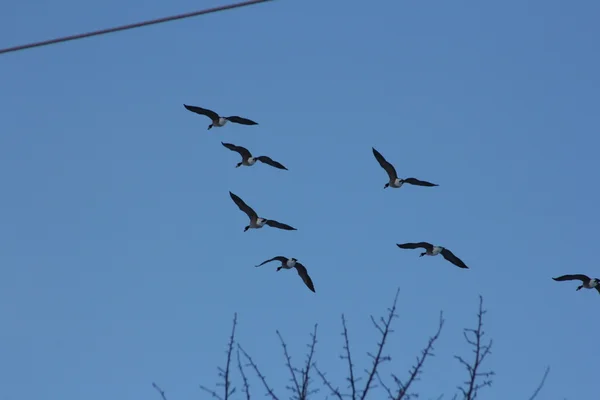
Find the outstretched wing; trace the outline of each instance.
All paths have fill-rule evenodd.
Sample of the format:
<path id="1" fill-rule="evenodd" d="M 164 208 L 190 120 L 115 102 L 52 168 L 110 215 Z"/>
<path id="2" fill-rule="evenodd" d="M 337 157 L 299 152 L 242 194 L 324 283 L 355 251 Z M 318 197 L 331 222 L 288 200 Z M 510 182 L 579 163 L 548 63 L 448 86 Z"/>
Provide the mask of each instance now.
<path id="1" fill-rule="evenodd" d="M 572 274 L 568 275 L 564 275 L 559 277 L 553 278 L 552 279 L 556 281 L 564 281 L 577 280 L 581 280 L 582 282 L 586 282 L 590 280 L 591 279 L 587 276 L 582 274 Z"/>
<path id="2" fill-rule="evenodd" d="M 283 263 L 287 262 L 287 258 L 283 256 L 277 256 L 275 257 L 274 257 L 261 263 L 261 264 L 255 266 L 255 267 L 259 267 L 269 262 L 277 260 Z"/>
<path id="3" fill-rule="evenodd" d="M 258 123 L 253 121 L 249 119 L 244 118 L 237 116 L 231 116 L 229 117 L 225 118 L 231 122 L 246 125 L 257 125 Z"/>
<path id="4" fill-rule="evenodd" d="M 210 119 L 214 121 L 219 119 L 219 115 L 213 111 L 211 110 L 195 106 L 192 106 L 184 104 L 184 107 L 188 110 L 195 113 L 209 117 Z"/>
<path id="5" fill-rule="evenodd" d="M 416 179 L 417 178 L 407 178 L 403 180 L 406 183 L 414 185 L 431 187 L 439 185 L 435 184 L 429 182 Z"/>
<path id="6" fill-rule="evenodd" d="M 316 293 L 315 290 L 314 285 L 309 275 L 308 274 L 307 270 L 301 263 L 297 262 L 296 261 L 295 267 L 297 270 L 298 274 L 302 279 L 308 288 L 312 291 Z"/>
<path id="7" fill-rule="evenodd" d="M 285 230 L 298 230 L 286 224 L 281 223 L 277 221 L 268 219 L 265 223 L 265 224 L 271 227 L 277 228 Z"/>
<path id="8" fill-rule="evenodd" d="M 376 159 L 380 165 L 387 173 L 391 181 L 397 178 L 397 174 L 395 169 L 393 165 L 388 162 L 375 148 L 372 148 L 373 153 Z"/>
<path id="9" fill-rule="evenodd" d="M 223 146 L 227 148 L 232 151 L 238 152 L 242 157 L 245 160 L 251 157 L 251 155 L 250 151 L 243 147 L 234 145 L 235 144 L 225 143 L 221 142 Z"/>
<path id="10" fill-rule="evenodd" d="M 232 199 L 241 211 L 242 211 L 248 215 L 248 216 L 251 220 L 259 218 L 256 212 L 250 207 L 239 197 L 231 192 L 229 192 Z"/>
<path id="11" fill-rule="evenodd" d="M 412 249 L 423 248 L 429 251 L 433 251 L 433 245 L 427 242 L 419 242 L 417 243 L 411 243 L 397 244 L 398 247 L 404 249 Z"/>
<path id="12" fill-rule="evenodd" d="M 255 158 L 260 161 L 262 161 L 261 162 L 272 166 L 279 169 L 287 170 L 287 168 L 280 163 L 271 159 L 270 157 L 266 156 L 260 156 Z"/>
<path id="13" fill-rule="evenodd" d="M 600 294 L 600 285 L 598 285 L 595 287 L 596 289 Z"/>
<path id="14" fill-rule="evenodd" d="M 452 263 L 458 267 L 468 269 L 468 267 L 462 260 L 457 257 L 449 250 L 445 248 L 443 249 L 442 249 L 441 253 L 444 258 Z"/>

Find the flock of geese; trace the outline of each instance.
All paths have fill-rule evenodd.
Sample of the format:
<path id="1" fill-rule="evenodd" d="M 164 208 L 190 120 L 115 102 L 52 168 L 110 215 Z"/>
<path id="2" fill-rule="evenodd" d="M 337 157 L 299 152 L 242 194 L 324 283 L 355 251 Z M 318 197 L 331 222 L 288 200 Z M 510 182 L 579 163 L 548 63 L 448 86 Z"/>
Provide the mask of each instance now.
<path id="1" fill-rule="evenodd" d="M 238 196 L 230 191 L 230 197 L 240 210 L 244 212 L 249 218 L 249 223 L 244 229 L 244 233 L 250 229 L 258 229 L 267 226 L 284 230 L 297 230 L 293 227 L 275 220 L 261 217 Z M 389 180 L 383 187 L 401 188 L 405 184 L 426 187 L 437 187 L 437 184 L 411 177 L 405 178 L 399 178 L 394 166 L 384 158 L 382 154 L 374 148 L 372 148 L 373 155 L 379 164 L 387 173 Z M 458 267 L 464 269 L 469 268 L 464 262 L 445 247 L 425 242 L 396 244 L 400 249 L 416 249 L 420 248 L 424 250 L 419 256 L 435 256 L 441 254 L 443 258 Z M 190 111 L 210 118 L 211 122 L 207 129 L 222 127 L 228 122 L 246 125 L 259 125 L 255 121 L 238 116 L 224 117 L 209 109 L 184 104 L 185 108 Z M 253 166 L 257 161 L 282 170 L 288 170 L 285 166 L 265 155 L 256 157 L 246 148 L 229 143 L 220 142 L 224 147 L 239 154 L 242 159 L 236 166 Z M 276 256 L 255 266 L 259 267 L 273 261 L 279 261 L 280 265 L 277 270 L 294 268 L 305 284 L 313 293 L 315 288 L 305 266 L 300 263 L 297 258 L 290 258 L 283 256 Z M 583 274 L 567 274 L 552 279 L 556 281 L 565 281 L 578 280 L 583 283 L 577 287 L 577 291 L 583 288 L 590 289 L 596 289 L 600 294 L 600 278 L 592 278 Z"/>

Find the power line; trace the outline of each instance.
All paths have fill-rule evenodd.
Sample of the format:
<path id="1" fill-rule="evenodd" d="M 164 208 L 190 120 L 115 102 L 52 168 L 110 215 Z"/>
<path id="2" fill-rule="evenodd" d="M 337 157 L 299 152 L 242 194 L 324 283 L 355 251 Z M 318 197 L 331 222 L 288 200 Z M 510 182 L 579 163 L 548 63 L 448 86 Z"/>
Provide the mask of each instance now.
<path id="1" fill-rule="evenodd" d="M 175 20 L 183 19 L 201 15 L 214 13 L 231 9 L 258 4 L 273 0 L 251 0 L 242 2 L 188 13 L 135 23 L 106 29 L 68 36 L 13 47 L 2 49 L 0 50 L 0 54 L 12 52 L 69 41 L 120 31 L 132 29 L 150 25 L 158 24 Z"/>

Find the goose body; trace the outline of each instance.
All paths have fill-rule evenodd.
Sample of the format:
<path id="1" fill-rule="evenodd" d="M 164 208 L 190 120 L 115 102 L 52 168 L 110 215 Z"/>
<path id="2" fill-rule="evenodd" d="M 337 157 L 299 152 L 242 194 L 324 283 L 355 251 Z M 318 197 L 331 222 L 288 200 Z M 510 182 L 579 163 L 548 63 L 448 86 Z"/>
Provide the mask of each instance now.
<path id="1" fill-rule="evenodd" d="M 280 163 L 274 160 L 267 156 L 262 156 L 254 157 L 249 150 L 241 146 L 237 146 L 233 144 L 229 143 L 225 143 L 221 142 L 223 146 L 232 151 L 239 153 L 243 160 L 237 164 L 235 168 L 242 166 L 252 166 L 258 161 L 279 169 L 286 170 L 288 169 Z"/>
<path id="2" fill-rule="evenodd" d="M 398 247 L 404 249 L 413 249 L 422 248 L 426 251 L 420 254 L 420 257 L 427 255 L 428 256 L 435 256 L 440 254 L 448 261 L 459 267 L 459 268 L 468 269 L 468 267 L 462 260 L 457 257 L 448 249 L 444 247 L 431 244 L 427 242 L 419 242 L 417 243 L 411 243 L 397 244 Z"/>
<path id="3" fill-rule="evenodd" d="M 238 196 L 229 191 L 230 196 L 239 209 L 245 213 L 246 213 L 250 220 L 249 225 L 245 226 L 244 233 L 249 229 L 259 229 L 266 225 L 276 228 L 284 230 L 295 230 L 297 229 L 285 224 L 281 223 L 277 221 L 270 219 L 263 218 L 258 216 L 256 212 L 249 206 Z"/>
<path id="4" fill-rule="evenodd" d="M 208 130 L 214 127 L 222 127 L 228 122 L 236 123 L 244 125 L 257 125 L 258 123 L 246 118 L 235 116 L 224 117 L 209 109 L 184 104 L 184 107 L 188 110 L 197 114 L 206 116 L 211 119 L 212 123 L 208 126 Z"/>
<path id="5" fill-rule="evenodd" d="M 388 187 L 397 188 L 402 187 L 405 183 L 418 186 L 433 187 L 439 185 L 424 181 L 420 180 L 412 177 L 403 179 L 399 178 L 396 171 L 394 166 L 390 163 L 374 148 L 372 148 L 373 153 L 380 166 L 385 170 L 389 178 L 389 182 L 385 184 L 384 189 Z"/>
<path id="6" fill-rule="evenodd" d="M 600 278 L 591 278 L 586 275 L 582 274 L 573 274 L 571 275 L 565 275 L 558 277 L 552 279 L 556 281 L 563 281 L 578 280 L 583 281 L 581 285 L 577 287 L 576 292 L 583 288 L 590 289 L 596 289 L 600 294 Z"/>
<path id="7" fill-rule="evenodd" d="M 282 264 L 276 270 L 279 271 L 282 269 L 289 269 L 296 268 L 298 274 L 301 278 L 307 287 L 313 292 L 315 292 L 314 284 L 313 284 L 312 280 L 308 274 L 307 270 L 297 259 L 293 258 L 289 258 L 282 256 L 277 256 L 265 261 L 255 267 L 259 267 L 263 265 L 272 261 L 278 261 Z"/>

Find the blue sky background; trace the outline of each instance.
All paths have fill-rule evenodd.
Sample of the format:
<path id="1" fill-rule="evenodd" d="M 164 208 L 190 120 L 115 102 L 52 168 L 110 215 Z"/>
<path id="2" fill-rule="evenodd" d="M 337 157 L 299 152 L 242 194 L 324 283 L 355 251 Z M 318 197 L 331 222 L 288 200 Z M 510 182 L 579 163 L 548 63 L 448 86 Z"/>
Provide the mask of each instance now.
<path id="1" fill-rule="evenodd" d="M 453 391 L 467 377 L 452 355 L 470 356 L 461 328 L 474 326 L 479 293 L 487 307 L 486 331 L 495 341 L 487 366 L 497 372 L 493 388 L 481 392 L 481 399 L 527 398 L 535 388 L 547 364 L 553 368 L 540 399 L 587 399 L 597 388 L 600 295 L 595 291 L 575 291 L 577 282 L 557 283 L 550 278 L 567 272 L 600 276 L 595 257 L 600 195 L 597 185 L 600 70 L 597 48 L 599 3 L 594 1 L 340 1 L 307 0 L 275 2 L 193 19 L 0 56 L 0 274 L 0 399 L 159 399 L 150 382 L 159 382 L 171 400 L 208 398 L 197 386 L 216 382 L 216 365 L 222 365 L 233 313 L 239 312 L 238 337 L 283 399 L 288 377 L 275 332 L 279 328 L 297 361 L 302 360 L 313 323 L 319 323 L 318 365 L 342 386 L 346 366 L 338 358 L 342 346 L 340 314 L 347 316 L 355 360 L 363 368 L 377 338 L 368 315 L 383 315 L 400 286 L 399 315 L 388 349 L 394 360 L 381 371 L 405 374 L 437 325 L 439 310 L 448 319 L 435 353 L 415 389 L 426 399 Z M 4 47 L 218 5 L 221 1 L 32 1 L 0 4 L 0 45 Z M 440 187 L 382 190 L 387 178 L 370 152 L 373 145 L 404 175 L 437 182 Z M 231 189 L 261 214 L 298 227 L 294 233 L 269 228 L 243 233 L 247 218 L 228 197 Z M 395 243 L 426 240 L 449 247 L 472 268 L 462 271 L 439 257 L 418 258 L 418 251 L 399 250 Z M 254 119 L 260 126 L 232 125 L 207 132 L 208 119 L 185 111 L 183 102 Z M 268 154 L 290 168 L 284 172 L 264 165 L 235 169 L 239 156 L 221 146 L 220 140 L 248 147 L 255 155 Z M 295 256 L 307 266 L 318 292 L 309 292 L 294 271 L 275 272 L 276 265 L 252 266 L 276 255 Z M 257 380 L 252 382 L 253 393 L 262 397 Z"/>

